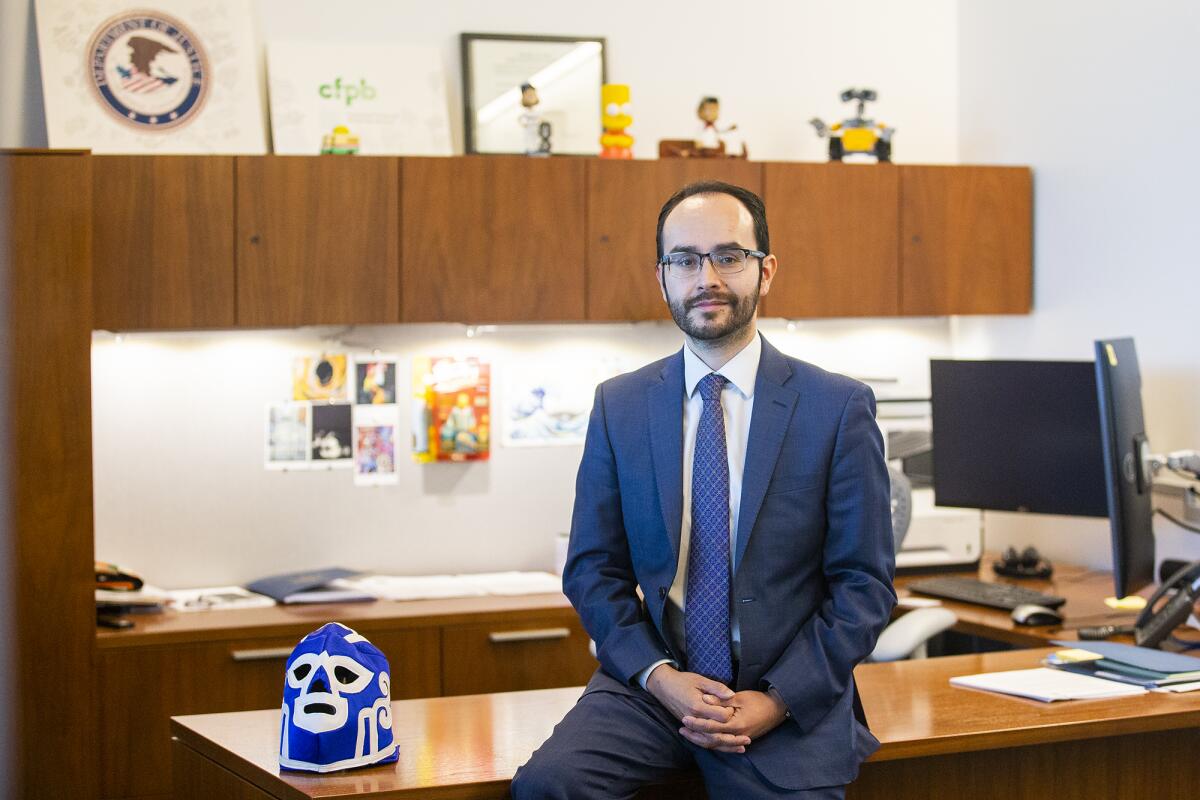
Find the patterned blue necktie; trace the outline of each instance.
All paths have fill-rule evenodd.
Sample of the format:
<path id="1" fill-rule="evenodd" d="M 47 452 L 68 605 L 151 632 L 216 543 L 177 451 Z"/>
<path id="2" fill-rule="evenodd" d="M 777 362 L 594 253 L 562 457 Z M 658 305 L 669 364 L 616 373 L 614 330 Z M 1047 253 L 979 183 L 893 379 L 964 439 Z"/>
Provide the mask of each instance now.
<path id="1" fill-rule="evenodd" d="M 728 684 L 732 681 L 732 665 L 730 623 L 730 535 L 729 474 L 721 392 L 728 379 L 713 372 L 701 380 L 697 387 L 703 401 L 696 437 L 692 476 L 691 501 L 691 528 L 686 585 L 684 620 L 688 670 Z"/>

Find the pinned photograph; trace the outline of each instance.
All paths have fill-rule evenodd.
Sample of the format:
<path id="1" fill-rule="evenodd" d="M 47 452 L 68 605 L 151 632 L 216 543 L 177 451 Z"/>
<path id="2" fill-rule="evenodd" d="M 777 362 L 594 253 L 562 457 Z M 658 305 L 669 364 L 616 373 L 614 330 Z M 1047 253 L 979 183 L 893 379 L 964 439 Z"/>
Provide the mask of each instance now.
<path id="1" fill-rule="evenodd" d="M 396 386 L 397 366 L 394 360 L 377 359 L 373 360 L 363 359 L 355 362 L 355 403 L 360 404 L 371 405 L 392 404 L 396 403 Z"/>
<path id="2" fill-rule="evenodd" d="M 505 446 L 536 447 L 540 446 L 583 445 L 596 386 L 602 381 L 626 371 L 628 367 L 623 360 L 611 357 L 581 360 L 563 358 L 552 359 L 530 359 L 509 364 L 504 394 L 504 422 L 502 442 Z"/>
<path id="3" fill-rule="evenodd" d="M 305 400 L 342 402 L 347 400 L 347 356 L 343 354 L 331 355 L 323 354 L 318 357 L 304 357 L 295 359 L 293 363 L 293 400 L 300 401 Z"/>
<path id="4" fill-rule="evenodd" d="M 413 376 L 413 457 L 417 462 L 486 460 L 489 456 L 491 427 L 490 394 L 490 364 L 478 358 L 435 357 L 414 359 Z"/>
<path id="5" fill-rule="evenodd" d="M 348 404 L 318 404 L 312 406 L 312 416 L 311 459 L 313 466 L 350 467 L 352 454 L 352 407 Z"/>
<path id="6" fill-rule="evenodd" d="M 295 403 L 269 404 L 267 408 L 266 443 L 265 465 L 268 470 L 304 469 L 308 467 L 309 455 L 311 408 L 309 403 Z"/>
<path id="7" fill-rule="evenodd" d="M 394 485 L 398 483 L 398 475 L 396 471 L 396 445 L 398 426 L 398 407 L 394 405 L 360 405 L 353 408 L 353 459 L 355 485 L 362 486 Z"/>

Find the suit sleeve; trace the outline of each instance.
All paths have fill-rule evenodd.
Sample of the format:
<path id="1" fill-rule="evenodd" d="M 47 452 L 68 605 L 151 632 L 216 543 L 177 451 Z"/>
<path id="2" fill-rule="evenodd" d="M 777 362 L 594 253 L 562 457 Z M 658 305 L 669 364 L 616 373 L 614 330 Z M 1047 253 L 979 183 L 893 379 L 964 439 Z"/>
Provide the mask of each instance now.
<path id="1" fill-rule="evenodd" d="M 598 658 L 605 671 L 628 684 L 642 671 L 655 662 L 672 657 L 646 612 L 637 592 L 637 584 L 624 527 L 615 457 L 608 433 L 602 385 L 597 389 L 576 484 L 576 493 L 568 552 L 563 578 L 564 591 L 579 614 L 583 625 L 596 644 Z"/>
<path id="2" fill-rule="evenodd" d="M 777 661 L 764 675 L 764 683 L 777 689 L 795 722 L 804 730 L 812 729 L 833 707 L 850 686 L 853 668 L 870 654 L 897 601 L 893 586 L 895 555 L 891 521 L 890 487 L 880 431 L 875 421 L 875 399 L 870 389 L 862 385 L 851 395 L 843 411 L 832 456 L 826 505 L 827 527 L 822 566 L 828 593 L 818 611 L 803 625 Z"/>

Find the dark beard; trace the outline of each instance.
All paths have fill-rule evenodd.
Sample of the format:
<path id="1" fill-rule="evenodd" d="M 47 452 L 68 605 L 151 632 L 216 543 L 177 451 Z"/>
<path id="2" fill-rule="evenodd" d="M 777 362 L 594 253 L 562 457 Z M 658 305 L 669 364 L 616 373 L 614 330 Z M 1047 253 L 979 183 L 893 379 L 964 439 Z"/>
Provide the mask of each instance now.
<path id="1" fill-rule="evenodd" d="M 666 289 L 665 282 L 663 287 L 674 322 L 684 333 L 693 339 L 717 343 L 721 340 L 730 340 L 738 338 L 753 321 L 759 300 L 761 285 L 761 269 L 758 282 L 752 294 L 740 299 L 731 293 L 709 292 L 683 300 L 672 298 Z M 716 326 L 698 324 L 689 319 L 689 312 L 697 303 L 711 300 L 727 302 L 730 313 L 726 323 Z"/>

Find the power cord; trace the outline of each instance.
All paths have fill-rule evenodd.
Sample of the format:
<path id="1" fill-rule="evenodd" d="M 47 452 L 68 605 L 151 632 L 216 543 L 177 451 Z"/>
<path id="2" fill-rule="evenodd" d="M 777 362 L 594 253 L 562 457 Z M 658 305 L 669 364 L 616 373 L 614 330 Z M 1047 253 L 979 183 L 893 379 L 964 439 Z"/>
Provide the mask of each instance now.
<path id="1" fill-rule="evenodd" d="M 1167 469 L 1178 476 L 1190 481 L 1195 482 L 1200 481 L 1200 474 L 1195 473 L 1184 469 L 1168 466 Z"/>
<path id="2" fill-rule="evenodd" d="M 1154 512 L 1166 518 L 1176 525 L 1191 532 L 1200 534 L 1200 528 L 1192 525 L 1176 517 L 1162 508 L 1155 508 Z"/>

